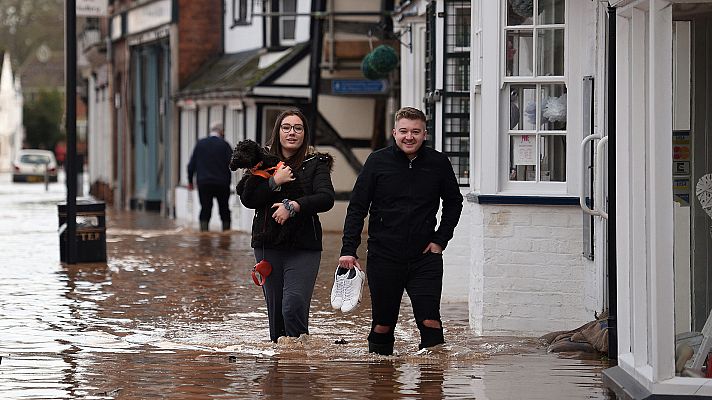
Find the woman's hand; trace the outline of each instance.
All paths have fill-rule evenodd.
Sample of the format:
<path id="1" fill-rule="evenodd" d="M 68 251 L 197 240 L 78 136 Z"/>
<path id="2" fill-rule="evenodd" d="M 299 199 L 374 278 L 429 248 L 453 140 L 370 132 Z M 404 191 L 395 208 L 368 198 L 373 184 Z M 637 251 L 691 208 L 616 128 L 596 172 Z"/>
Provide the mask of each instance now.
<path id="1" fill-rule="evenodd" d="M 289 210 L 285 207 L 284 203 L 274 203 L 272 206 L 273 209 L 277 208 L 272 215 L 272 218 L 278 223 L 282 225 L 290 218 L 290 214 Z M 295 212 L 299 212 L 300 206 L 298 202 L 291 200 L 293 201 L 289 201 Z"/>
<path id="2" fill-rule="evenodd" d="M 280 168 L 275 171 L 274 177 L 274 181 L 277 186 L 281 186 L 281 185 L 295 180 L 291 167 L 290 167 L 285 164 Z"/>
<path id="3" fill-rule="evenodd" d="M 272 215 L 272 217 L 275 221 L 281 225 L 283 225 L 287 220 L 290 217 L 289 212 L 285 207 L 283 203 L 274 203 L 272 207 L 273 209 L 277 208 L 276 209 Z"/>

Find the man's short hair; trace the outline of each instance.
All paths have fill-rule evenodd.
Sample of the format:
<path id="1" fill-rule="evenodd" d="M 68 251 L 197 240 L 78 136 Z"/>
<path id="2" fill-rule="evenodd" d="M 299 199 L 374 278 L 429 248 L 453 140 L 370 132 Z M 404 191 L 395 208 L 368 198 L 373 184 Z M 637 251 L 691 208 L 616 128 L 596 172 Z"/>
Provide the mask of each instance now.
<path id="1" fill-rule="evenodd" d="M 216 132 L 222 132 L 223 130 L 223 126 L 222 122 L 221 122 L 215 121 L 217 122 L 213 122 L 210 127 L 210 130 Z"/>
<path id="2" fill-rule="evenodd" d="M 404 107 L 396 112 L 395 117 L 396 124 L 400 119 L 419 120 L 426 122 L 426 117 L 424 113 L 420 110 L 416 108 L 412 107 Z"/>

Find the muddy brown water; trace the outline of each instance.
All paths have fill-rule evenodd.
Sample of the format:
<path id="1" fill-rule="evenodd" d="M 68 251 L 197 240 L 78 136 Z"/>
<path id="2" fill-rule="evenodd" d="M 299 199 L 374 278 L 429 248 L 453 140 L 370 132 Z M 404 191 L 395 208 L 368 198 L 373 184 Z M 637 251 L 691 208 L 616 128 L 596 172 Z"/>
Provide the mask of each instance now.
<path id="1" fill-rule="evenodd" d="M 325 234 L 325 249 L 311 308 L 310 337 L 306 344 L 274 345 L 269 340 L 262 292 L 250 281 L 249 270 L 254 263 L 248 235 L 241 233 L 201 233 L 151 213 L 109 211 L 107 235 L 108 262 L 65 265 L 59 262 L 56 203 L 65 197 L 62 184 L 52 184 L 47 192 L 42 185 L 12 185 L 6 175 L 0 178 L 0 321 L 0 399 L 143 399 L 162 398 L 185 399 L 215 398 L 434 399 L 605 399 L 613 397 L 602 387 L 600 371 L 610 365 L 596 357 L 548 354 L 535 338 L 478 337 L 469 329 L 467 304 L 443 304 L 442 311 L 447 345 L 433 351 L 417 351 L 417 330 L 406 298 L 396 333 L 396 356 L 386 357 L 367 354 L 366 336 L 370 325 L 370 300 L 367 293 L 356 312 L 345 315 L 330 308 L 329 295 L 341 237 L 336 233 Z"/>

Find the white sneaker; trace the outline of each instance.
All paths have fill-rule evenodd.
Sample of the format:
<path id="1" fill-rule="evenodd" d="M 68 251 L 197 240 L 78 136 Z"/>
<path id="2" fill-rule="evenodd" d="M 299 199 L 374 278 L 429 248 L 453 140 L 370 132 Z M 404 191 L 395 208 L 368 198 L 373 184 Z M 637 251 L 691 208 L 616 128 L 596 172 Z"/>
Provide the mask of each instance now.
<path id="1" fill-rule="evenodd" d="M 341 309 L 342 312 L 347 313 L 353 311 L 360 303 L 362 295 L 362 290 L 365 280 L 365 273 L 357 268 L 349 269 L 349 272 L 345 281 L 344 288 L 343 303 Z"/>
<path id="2" fill-rule="evenodd" d="M 334 274 L 334 284 L 332 288 L 331 295 L 331 304 L 333 309 L 338 310 L 342 308 L 343 302 L 344 291 L 347 274 L 348 270 L 344 268 L 338 267 L 337 268 Z"/>

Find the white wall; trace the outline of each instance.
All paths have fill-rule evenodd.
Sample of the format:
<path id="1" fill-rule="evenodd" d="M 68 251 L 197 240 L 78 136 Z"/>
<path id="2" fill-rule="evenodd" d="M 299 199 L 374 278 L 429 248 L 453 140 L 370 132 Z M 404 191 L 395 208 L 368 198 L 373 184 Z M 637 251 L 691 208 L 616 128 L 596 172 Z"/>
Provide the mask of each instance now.
<path id="1" fill-rule="evenodd" d="M 233 1 L 226 1 L 225 4 L 224 33 L 225 31 L 224 43 L 225 53 L 234 53 L 263 47 L 263 18 L 259 17 L 251 18 L 251 23 L 248 25 L 237 25 L 233 27 L 232 12 Z"/>
<path id="2" fill-rule="evenodd" d="M 584 294 L 594 283 L 588 279 L 595 267 L 581 257 L 582 241 L 581 211 L 576 207 L 483 205 L 467 202 L 460 225 L 469 226 L 470 236 L 466 238 L 458 235 L 453 242 L 468 244 L 462 249 L 469 249 L 470 259 L 470 324 L 477 334 L 484 335 L 502 334 L 531 336 L 559 330 L 573 329 L 593 319 L 594 310 Z"/>
<path id="3" fill-rule="evenodd" d="M 89 76 L 88 95 L 88 133 L 87 137 L 89 182 L 93 183 L 99 181 L 113 186 L 112 178 L 113 174 L 113 144 L 111 138 L 111 121 L 110 108 L 112 104 L 109 93 L 109 87 L 105 85 L 97 85 L 97 81 L 106 83 L 106 66 L 98 68 L 96 75 Z"/>

